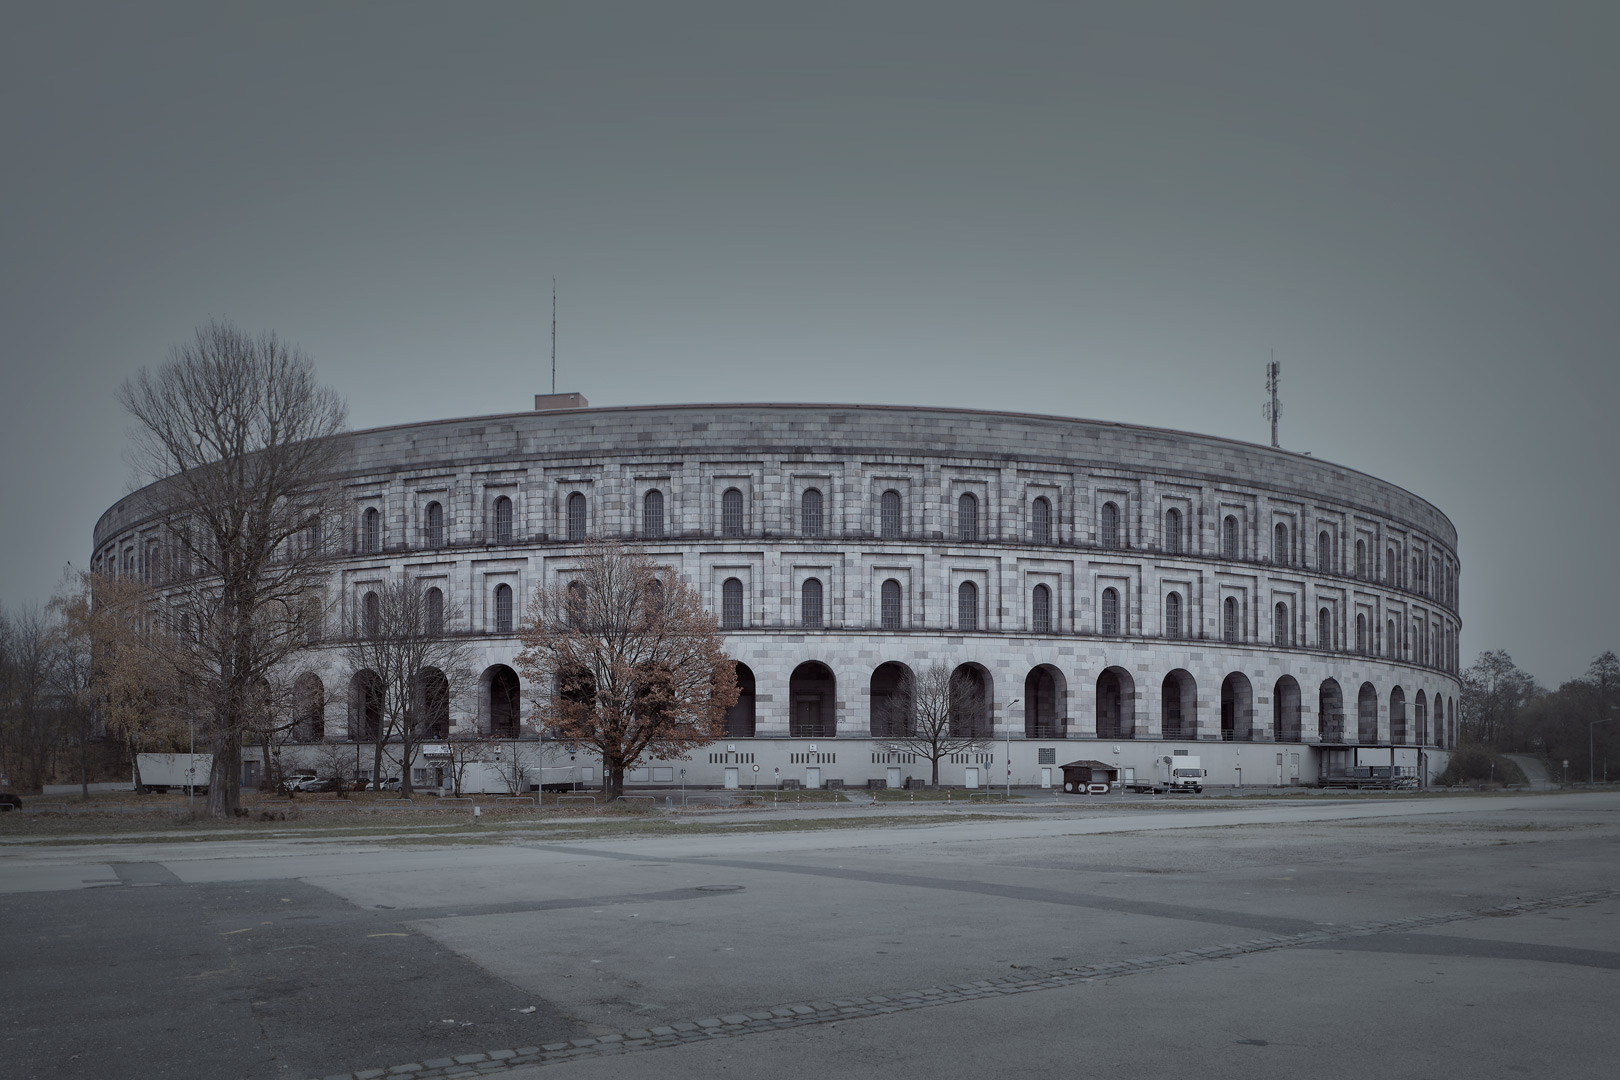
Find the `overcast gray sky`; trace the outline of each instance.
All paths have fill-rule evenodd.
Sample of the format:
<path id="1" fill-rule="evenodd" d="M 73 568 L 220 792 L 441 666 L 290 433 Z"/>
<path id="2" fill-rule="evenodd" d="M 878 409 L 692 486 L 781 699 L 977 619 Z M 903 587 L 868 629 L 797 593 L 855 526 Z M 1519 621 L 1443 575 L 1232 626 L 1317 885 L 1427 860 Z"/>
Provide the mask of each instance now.
<path id="1" fill-rule="evenodd" d="M 601 405 L 701 401 L 795 400 L 971 406 L 1125 420 L 1264 442 L 1263 368 L 1271 348 L 1283 365 L 1283 444 L 1400 483 L 1439 506 L 1460 529 L 1465 657 L 1503 647 L 1548 685 L 1577 674 L 1602 649 L 1619 648 L 1615 406 L 1620 400 L 1620 139 L 1619 4 L 1282 4 L 590 3 L 7 5 L 0 31 L 0 419 L 7 514 L 0 598 L 9 608 L 47 598 L 68 559 L 84 564 L 95 518 L 132 483 L 116 386 L 216 315 L 294 339 L 349 402 L 354 426 L 523 409 L 549 384 L 550 278 L 561 288 L 559 385 Z"/>

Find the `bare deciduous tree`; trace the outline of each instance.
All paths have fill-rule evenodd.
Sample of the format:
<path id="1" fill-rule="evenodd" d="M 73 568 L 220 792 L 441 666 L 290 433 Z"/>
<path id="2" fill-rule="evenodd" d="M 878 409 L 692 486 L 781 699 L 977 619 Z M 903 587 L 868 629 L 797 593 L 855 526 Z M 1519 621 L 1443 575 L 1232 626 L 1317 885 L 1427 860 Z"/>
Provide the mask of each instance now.
<path id="1" fill-rule="evenodd" d="M 917 755 L 931 761 L 931 784 L 939 784 L 939 762 L 949 755 L 988 749 L 990 744 L 988 719 L 981 688 L 943 664 L 934 664 L 917 673 L 907 670 L 887 700 L 880 705 L 879 712 L 886 732 L 885 747 L 891 751 Z"/>
<path id="2" fill-rule="evenodd" d="M 543 718 L 546 728 L 560 741 L 590 747 L 601 756 L 605 797 L 611 801 L 622 793 L 624 773 L 648 760 L 670 760 L 725 735 L 725 713 L 736 701 L 735 663 L 721 649 L 723 637 L 714 616 L 703 607 L 700 596 L 674 572 L 615 542 L 597 542 L 583 555 L 570 582 L 538 587 L 518 636 L 524 645 L 516 664 L 528 679 L 549 690 Z"/>
<path id="3" fill-rule="evenodd" d="M 173 635 L 192 651 L 190 692 L 214 755 L 207 810 L 216 817 L 231 814 L 239 807 L 241 749 L 264 691 L 278 665 L 308 642 L 308 594 L 319 585 L 320 558 L 337 508 L 332 480 L 341 462 L 346 410 L 341 398 L 316 382 L 313 364 L 303 353 L 271 335 L 250 336 L 227 322 L 206 324 L 155 373 L 143 370 L 121 388 L 119 399 L 136 421 L 134 458 L 141 473 L 154 484 L 145 491 L 153 512 L 165 524 L 167 561 L 160 574 L 167 604 L 178 613 Z"/>
<path id="4" fill-rule="evenodd" d="M 54 690 L 55 643 L 49 618 L 37 608 L 26 608 L 11 617 L 0 611 L 0 754 L 0 772 L 22 790 L 37 791 L 52 775 L 61 732 Z"/>
<path id="5" fill-rule="evenodd" d="M 474 683 L 473 654 L 463 639 L 448 635 L 444 629 L 459 621 L 458 613 L 441 598 L 430 604 L 429 590 L 415 577 L 399 576 L 379 584 L 364 597 L 344 653 L 351 671 L 366 674 L 375 699 L 366 705 L 377 711 L 379 721 L 373 734 L 373 777 L 382 780 L 384 754 L 396 754 L 402 770 L 401 793 L 407 795 L 413 790 L 410 769 L 420 743 L 426 739 L 443 740 L 448 737 L 449 703 L 465 694 Z"/>

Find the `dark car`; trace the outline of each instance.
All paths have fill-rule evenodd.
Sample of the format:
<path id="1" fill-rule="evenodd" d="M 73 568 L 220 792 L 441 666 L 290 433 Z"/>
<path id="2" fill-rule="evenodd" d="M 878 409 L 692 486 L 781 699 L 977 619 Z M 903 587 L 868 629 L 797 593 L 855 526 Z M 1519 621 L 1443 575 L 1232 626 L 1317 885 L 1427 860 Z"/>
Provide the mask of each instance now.
<path id="1" fill-rule="evenodd" d="M 20 810 L 22 806 L 22 800 L 18 795 L 7 792 L 0 792 L 0 811 Z"/>

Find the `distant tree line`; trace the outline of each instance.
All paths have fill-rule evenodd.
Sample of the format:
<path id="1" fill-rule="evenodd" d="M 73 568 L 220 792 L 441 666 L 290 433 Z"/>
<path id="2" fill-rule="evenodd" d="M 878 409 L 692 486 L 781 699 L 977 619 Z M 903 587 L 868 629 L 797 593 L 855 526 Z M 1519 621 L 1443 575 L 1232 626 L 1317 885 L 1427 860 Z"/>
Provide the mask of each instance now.
<path id="1" fill-rule="evenodd" d="M 1620 775 L 1620 658 L 1611 650 L 1595 658 L 1584 673 L 1552 690 L 1541 687 L 1531 675 L 1519 668 L 1505 650 L 1484 652 L 1462 675 L 1459 741 L 1501 752 L 1534 754 L 1554 764 L 1553 776 L 1562 775 L 1562 762 L 1567 761 L 1570 780 L 1605 779 L 1611 762 L 1616 776 Z"/>

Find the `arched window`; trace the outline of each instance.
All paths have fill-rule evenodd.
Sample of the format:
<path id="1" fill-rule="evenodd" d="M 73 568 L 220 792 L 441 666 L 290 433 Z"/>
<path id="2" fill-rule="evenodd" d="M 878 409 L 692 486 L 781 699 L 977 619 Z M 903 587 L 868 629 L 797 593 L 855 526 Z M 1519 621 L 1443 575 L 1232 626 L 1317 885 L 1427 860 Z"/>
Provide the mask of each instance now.
<path id="1" fill-rule="evenodd" d="M 424 618 L 426 634 L 430 637 L 438 637 L 444 634 L 444 594 L 438 587 L 431 587 L 425 593 L 425 609 Z"/>
<path id="2" fill-rule="evenodd" d="M 1222 623 L 1223 639 L 1228 642 L 1235 642 L 1239 640 L 1239 608 L 1237 600 L 1233 597 L 1227 597 L 1223 603 L 1223 618 Z"/>
<path id="3" fill-rule="evenodd" d="M 1287 603 L 1279 602 L 1274 605 L 1273 622 L 1273 636 L 1274 644 L 1278 646 L 1286 646 L 1291 644 L 1291 629 Z"/>
<path id="4" fill-rule="evenodd" d="M 1331 572 L 1333 568 L 1332 547 L 1332 536 L 1328 530 L 1321 530 L 1318 537 L 1317 568 L 1323 571 Z"/>
<path id="5" fill-rule="evenodd" d="M 643 496 L 643 507 L 642 534 L 646 539 L 663 539 L 665 534 L 664 495 L 659 489 L 650 489 Z"/>
<path id="6" fill-rule="evenodd" d="M 1183 634 L 1182 599 L 1178 592 L 1171 592 L 1166 596 L 1164 612 L 1165 628 L 1165 635 L 1170 638 L 1181 638 Z"/>
<path id="7" fill-rule="evenodd" d="M 752 671 L 746 664 L 736 663 L 735 674 L 739 693 L 737 701 L 727 712 L 726 721 L 727 736 L 735 738 L 754 738 L 756 728 L 756 680 Z"/>
<path id="8" fill-rule="evenodd" d="M 493 507 L 494 515 L 494 529 L 495 543 L 511 543 L 513 538 L 513 507 L 512 500 L 505 496 L 501 496 L 496 499 Z"/>
<path id="9" fill-rule="evenodd" d="M 1033 590 L 1031 608 L 1031 628 L 1034 633 L 1047 634 L 1051 632 L 1051 590 L 1046 584 L 1037 584 Z"/>
<path id="10" fill-rule="evenodd" d="M 1355 573 L 1358 578 L 1365 578 L 1367 574 L 1367 549 L 1364 540 L 1358 538 L 1355 545 Z"/>
<path id="11" fill-rule="evenodd" d="M 1031 543 L 1045 545 L 1052 543 L 1051 514 L 1051 503 L 1045 496 L 1035 498 L 1031 505 Z"/>
<path id="12" fill-rule="evenodd" d="M 380 526 L 380 513 L 376 508 L 372 507 L 366 509 L 363 516 L 363 537 L 362 542 L 363 552 L 374 553 L 381 551 Z M 132 562 L 132 556 L 126 558 L 126 563 Z M 131 568 L 126 564 L 126 572 Z"/>
<path id="13" fill-rule="evenodd" d="M 1325 650 L 1332 648 L 1333 643 L 1331 610 L 1327 607 L 1322 607 L 1318 612 L 1317 647 Z"/>
<path id="14" fill-rule="evenodd" d="M 581 492 L 574 492 L 567 499 L 567 536 L 570 541 L 584 540 L 587 535 L 587 500 Z"/>
<path id="15" fill-rule="evenodd" d="M 899 492 L 891 489 L 882 494 L 880 502 L 880 536 L 884 539 L 899 539 L 902 535 L 902 504 Z"/>
<path id="16" fill-rule="evenodd" d="M 362 599 L 362 630 L 365 637 L 370 638 L 377 638 L 381 632 L 381 611 L 380 599 L 377 593 L 369 590 Z"/>
<path id="17" fill-rule="evenodd" d="M 1112 588 L 1105 588 L 1101 597 L 1101 617 L 1100 632 L 1105 635 L 1118 635 L 1120 630 L 1119 593 Z"/>
<path id="18" fill-rule="evenodd" d="M 1287 523 L 1279 522 L 1275 526 L 1273 532 L 1272 559 L 1278 565 L 1289 565 L 1291 561 L 1291 545 Z"/>
<path id="19" fill-rule="evenodd" d="M 976 583 L 964 580 L 958 588 L 957 629 L 967 631 L 978 630 L 978 604 Z"/>
<path id="20" fill-rule="evenodd" d="M 1367 653 L 1369 648 L 1368 635 L 1368 621 L 1365 613 L 1358 612 L 1356 619 L 1356 652 L 1363 654 Z"/>
<path id="21" fill-rule="evenodd" d="M 898 580 L 890 578 L 884 581 L 881 587 L 880 614 L 880 621 L 882 629 L 900 629 L 902 622 L 902 589 Z"/>
<path id="22" fill-rule="evenodd" d="M 443 546 L 445 541 L 443 505 L 435 500 L 429 503 L 425 509 L 424 518 L 424 537 L 426 546 L 434 548 Z"/>
<path id="23" fill-rule="evenodd" d="M 819 628 L 824 625 L 823 608 L 823 587 L 820 580 L 812 577 L 805 580 L 801 589 L 801 626 L 807 628 Z"/>
<path id="24" fill-rule="evenodd" d="M 306 673 L 298 677 L 294 685 L 294 710 L 295 720 L 294 739 L 315 742 L 323 741 L 325 736 L 324 726 L 325 706 L 324 687 L 319 677 L 312 673 Z"/>
<path id="25" fill-rule="evenodd" d="M 804 537 L 813 538 L 823 536 L 823 495 L 817 488 L 808 488 L 801 495 L 800 517 L 801 533 Z"/>
<path id="26" fill-rule="evenodd" d="M 1384 645 L 1384 652 L 1387 657 L 1394 658 L 1398 657 L 1398 644 L 1396 622 L 1392 619 L 1387 621 L 1386 630 L 1386 637 Z"/>
<path id="27" fill-rule="evenodd" d="M 722 536 L 727 537 L 741 537 L 743 533 L 743 497 L 740 490 L 733 487 L 726 490 L 722 496 Z"/>
<path id="28" fill-rule="evenodd" d="M 738 578 L 733 577 L 725 580 L 722 586 L 722 627 L 726 629 L 739 629 L 743 626 L 744 614 L 743 586 Z"/>
<path id="29" fill-rule="evenodd" d="M 1164 521 L 1164 548 L 1167 553 L 1180 554 L 1183 550 L 1183 530 L 1182 515 L 1178 508 L 1166 509 Z"/>
<path id="30" fill-rule="evenodd" d="M 1399 563 L 1397 552 L 1394 546 L 1390 546 L 1387 551 L 1385 567 L 1385 580 L 1387 584 L 1396 585 L 1397 571 Z"/>
<path id="31" fill-rule="evenodd" d="M 1104 503 L 1101 512 L 1100 535 L 1101 546 L 1107 548 L 1116 548 L 1120 546 L 1120 534 L 1119 507 L 1111 501 Z"/>
<path id="32" fill-rule="evenodd" d="M 517 738 L 521 729 L 521 683 L 515 671 L 504 665 L 495 665 L 487 670 L 489 734 L 496 738 Z"/>
<path id="33" fill-rule="evenodd" d="M 1227 515 L 1223 518 L 1222 525 L 1221 541 L 1222 547 L 1222 557 L 1229 560 L 1235 560 L 1239 558 L 1239 530 L 1237 518 L 1233 515 Z"/>
<path id="34" fill-rule="evenodd" d="M 503 583 L 497 585 L 494 593 L 495 631 L 500 634 L 510 634 L 513 630 L 513 592 L 509 585 Z"/>
<path id="35" fill-rule="evenodd" d="M 979 537 L 978 514 L 978 500 L 973 493 L 963 493 L 958 499 L 958 539 L 962 542 L 976 542 Z"/>

